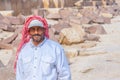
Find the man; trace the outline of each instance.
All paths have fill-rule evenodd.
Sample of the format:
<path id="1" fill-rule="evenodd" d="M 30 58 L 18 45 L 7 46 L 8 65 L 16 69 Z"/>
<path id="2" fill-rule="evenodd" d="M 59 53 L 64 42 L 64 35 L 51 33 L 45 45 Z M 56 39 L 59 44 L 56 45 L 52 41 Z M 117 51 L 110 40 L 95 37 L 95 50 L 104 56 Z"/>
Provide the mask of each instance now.
<path id="1" fill-rule="evenodd" d="M 32 17 L 28 17 L 25 22 L 22 33 L 22 39 L 19 47 L 18 48 L 16 59 L 15 69 L 16 71 L 16 80 L 71 80 L 71 76 L 69 66 L 66 58 L 64 52 L 63 48 L 58 43 L 53 41 L 49 39 L 48 31 L 48 27 L 47 23 L 45 19 L 39 16 L 30 16 Z"/>

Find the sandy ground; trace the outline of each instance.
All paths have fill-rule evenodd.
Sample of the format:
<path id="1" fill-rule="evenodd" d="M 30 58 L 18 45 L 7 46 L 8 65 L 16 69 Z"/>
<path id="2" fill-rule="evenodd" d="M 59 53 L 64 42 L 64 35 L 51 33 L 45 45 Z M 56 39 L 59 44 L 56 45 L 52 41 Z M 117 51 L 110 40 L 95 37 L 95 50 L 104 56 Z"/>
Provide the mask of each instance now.
<path id="1" fill-rule="evenodd" d="M 87 53 L 91 55 L 81 56 L 80 56 L 73 58 L 70 59 L 71 64 L 70 65 L 72 77 L 72 80 L 120 80 L 120 68 L 119 70 L 120 66 L 120 16 L 118 16 L 116 17 L 111 20 L 113 22 L 110 24 L 105 24 L 103 25 L 105 29 L 107 32 L 108 33 L 104 35 L 100 35 L 100 42 L 97 43 L 97 46 L 90 48 L 86 49 L 85 53 Z"/>

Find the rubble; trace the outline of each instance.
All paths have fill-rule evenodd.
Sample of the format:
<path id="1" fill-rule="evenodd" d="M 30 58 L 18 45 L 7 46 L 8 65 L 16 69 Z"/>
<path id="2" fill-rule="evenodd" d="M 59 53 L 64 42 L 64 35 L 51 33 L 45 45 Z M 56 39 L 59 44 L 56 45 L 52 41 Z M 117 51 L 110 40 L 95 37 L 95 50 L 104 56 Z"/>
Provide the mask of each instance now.
<path id="1" fill-rule="evenodd" d="M 90 34 L 106 34 L 106 32 L 103 26 L 98 24 L 94 24 L 96 25 L 92 25 L 88 27 L 85 27 L 85 32 L 89 33 Z"/>
<path id="2" fill-rule="evenodd" d="M 0 59 L 0 68 L 3 67 L 4 67 L 4 65 L 1 61 Z"/>
<path id="3" fill-rule="evenodd" d="M 49 26 L 49 30 L 50 38 L 51 39 L 58 42 L 64 47 L 66 54 L 69 59 L 69 60 L 73 58 L 80 57 L 79 59 L 84 58 L 80 56 L 92 56 L 94 60 L 98 60 L 93 55 L 97 56 L 99 55 L 103 55 L 107 56 L 104 54 L 111 52 L 112 50 L 117 51 L 116 49 L 119 51 L 119 48 L 114 47 L 111 42 L 113 41 L 115 43 L 119 42 L 119 35 L 114 34 L 111 38 L 110 34 L 117 33 L 119 33 L 119 29 L 115 31 L 116 30 L 109 30 L 109 27 L 105 27 L 109 25 L 111 25 L 115 23 L 119 23 L 120 19 L 115 18 L 116 16 L 120 16 L 120 7 L 117 5 L 112 5 L 115 3 L 111 0 L 106 2 L 101 2 L 104 0 L 74 0 L 75 5 L 74 7 L 56 8 L 49 8 L 45 9 L 41 8 L 42 9 L 33 10 L 33 14 L 36 15 L 40 15 L 44 17 L 45 17 L 48 22 Z M 18 13 L 20 12 L 15 9 L 16 13 L 21 15 L 17 16 L 7 15 L 7 16 L 0 14 L 0 55 L 5 57 L 1 59 L 1 56 L 0 59 L 0 76 L 1 74 L 0 79 L 5 80 L 14 80 L 15 76 L 13 72 L 11 69 L 13 65 L 16 49 L 18 46 L 21 39 L 21 33 L 25 19 L 28 15 L 26 17 L 25 13 Z M 97 70 L 99 74 L 99 71 L 96 69 L 100 69 L 99 66 L 95 65 L 96 63 L 93 64 L 96 66 L 90 67 L 92 66 L 88 66 L 84 68 L 85 65 L 83 65 L 83 68 L 79 68 L 79 66 L 78 66 L 79 71 L 81 77 L 84 73 L 86 75 L 88 74 L 90 76 L 89 72 L 90 74 L 93 70 L 93 74 L 95 74 Z M 22 12 L 26 12 L 27 15 L 31 11 L 26 9 L 32 6 L 28 5 L 29 2 L 29 1 L 25 1 L 26 5 L 27 5 Z M 107 67 L 107 62 L 109 62 L 113 59 L 108 59 L 104 61 L 100 61 L 103 62 Z M 78 65 L 77 63 L 71 63 L 70 61 L 70 67 L 73 68 L 75 64 Z M 86 64 L 87 64 L 89 60 L 93 61 L 91 58 L 86 60 Z M 83 77 L 83 79 L 81 78 L 83 80 L 93 80 L 91 79 L 87 79 Z M 76 70 L 72 69 L 72 72 L 76 71 L 77 72 L 78 70 Z M 73 77 L 75 80 L 79 80 L 79 78 L 75 78 Z M 77 61 L 76 59 L 76 62 L 81 62 L 81 60 Z M 115 36 L 118 41 L 114 39 Z M 103 76 L 101 71 L 101 76 L 99 76 L 99 77 Z M 105 70 L 104 66 L 101 67 Z M 38 3 L 35 3 L 31 5 L 34 5 Z M 113 46 L 110 48 L 107 46 Z M 16 5 L 11 5 L 14 6 L 14 9 Z M 53 6 L 52 4 L 48 6 Z M 6 78 L 1 77 L 3 76 L 6 77 Z M 9 51 L 4 51 L 4 50 L 8 50 Z M 98 63 L 100 59 L 99 59 L 97 63 Z M 112 40 L 109 39 L 113 38 Z M 111 62 L 110 67 L 112 64 Z M 75 76 L 77 75 L 72 74 Z M 67 2 L 67 1 L 68 0 L 64 1 Z M 116 26 L 113 27 L 116 28 Z M 15 49 L 15 51 L 12 50 Z M 105 58 L 104 58 L 102 59 L 107 59 Z M 105 80 L 110 80 L 108 79 L 107 79 Z M 59 4 L 58 7 L 60 6 Z M 20 9 L 21 11 L 21 6 Z M 115 20 L 112 19 L 114 18 Z"/>

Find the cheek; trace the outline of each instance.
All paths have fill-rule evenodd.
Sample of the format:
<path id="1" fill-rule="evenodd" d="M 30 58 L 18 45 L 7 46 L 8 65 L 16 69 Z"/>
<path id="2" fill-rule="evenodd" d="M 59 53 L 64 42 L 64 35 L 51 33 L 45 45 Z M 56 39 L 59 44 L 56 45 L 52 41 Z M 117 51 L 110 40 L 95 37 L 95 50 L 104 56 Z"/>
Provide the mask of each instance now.
<path id="1" fill-rule="evenodd" d="M 43 35 L 44 35 L 44 32 L 42 31 L 40 32 L 39 32 L 36 34 Z"/>
<path id="2" fill-rule="evenodd" d="M 28 33 L 30 37 L 31 36 L 34 34 L 30 32 Z"/>

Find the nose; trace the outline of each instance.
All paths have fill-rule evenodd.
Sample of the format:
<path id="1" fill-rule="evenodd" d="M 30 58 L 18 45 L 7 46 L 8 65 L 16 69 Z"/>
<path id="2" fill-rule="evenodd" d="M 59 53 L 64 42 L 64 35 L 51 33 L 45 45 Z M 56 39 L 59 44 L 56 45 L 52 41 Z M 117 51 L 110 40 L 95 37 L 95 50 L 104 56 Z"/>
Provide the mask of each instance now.
<path id="1" fill-rule="evenodd" d="M 36 29 L 34 33 L 37 34 L 38 34 L 38 30 Z"/>

